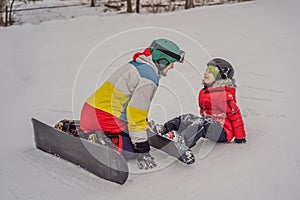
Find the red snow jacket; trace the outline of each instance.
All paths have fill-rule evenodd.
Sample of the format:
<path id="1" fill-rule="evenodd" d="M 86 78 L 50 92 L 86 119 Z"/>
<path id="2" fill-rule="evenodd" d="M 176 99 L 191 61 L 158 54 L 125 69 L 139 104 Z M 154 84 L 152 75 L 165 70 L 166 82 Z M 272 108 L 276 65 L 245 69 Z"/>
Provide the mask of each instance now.
<path id="1" fill-rule="evenodd" d="M 230 142 L 234 138 L 241 139 L 246 137 L 244 126 L 240 111 L 236 103 L 236 86 L 234 80 L 228 80 L 230 79 L 225 80 L 221 79 L 223 80 L 216 81 L 212 86 L 203 88 L 199 94 L 198 101 L 200 109 L 200 114 L 205 117 L 209 117 L 220 124 L 226 132 L 227 136 L 227 141 Z"/>

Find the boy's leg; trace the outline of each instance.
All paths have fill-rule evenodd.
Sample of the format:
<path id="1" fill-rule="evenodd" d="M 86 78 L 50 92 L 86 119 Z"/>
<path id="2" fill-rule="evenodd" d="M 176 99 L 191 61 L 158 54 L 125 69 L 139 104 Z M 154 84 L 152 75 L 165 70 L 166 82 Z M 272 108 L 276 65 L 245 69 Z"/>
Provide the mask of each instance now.
<path id="1" fill-rule="evenodd" d="M 216 122 L 212 120 L 209 120 L 205 126 L 206 132 L 205 130 L 205 135 L 202 136 L 210 140 L 218 142 L 227 142 L 227 136 L 225 130 Z"/>
<path id="2" fill-rule="evenodd" d="M 170 120 L 164 124 L 164 128 L 165 127 L 167 132 L 170 131 L 174 130 L 180 132 L 181 132 L 186 129 L 189 125 L 193 124 L 194 122 L 200 118 L 201 117 L 191 114 L 186 114 L 179 116 Z"/>
<path id="3" fill-rule="evenodd" d="M 205 133 L 204 121 L 202 117 L 191 114 L 186 114 L 175 118 L 169 121 L 164 125 L 167 130 L 167 131 L 176 130 L 184 139 L 187 146 L 190 147 L 194 146 L 196 143 Z"/>
<path id="4" fill-rule="evenodd" d="M 191 148 L 192 147 L 193 147 L 200 138 L 205 136 L 205 133 L 206 129 L 204 123 L 203 125 L 203 120 L 198 120 L 188 126 L 186 129 L 179 133 L 184 137 L 184 138 L 186 145 Z"/>
<path id="5" fill-rule="evenodd" d="M 174 118 L 165 123 L 164 126 L 166 130 L 166 132 L 172 131 L 173 130 L 178 131 L 180 124 L 181 123 L 180 116 L 175 118 Z"/>

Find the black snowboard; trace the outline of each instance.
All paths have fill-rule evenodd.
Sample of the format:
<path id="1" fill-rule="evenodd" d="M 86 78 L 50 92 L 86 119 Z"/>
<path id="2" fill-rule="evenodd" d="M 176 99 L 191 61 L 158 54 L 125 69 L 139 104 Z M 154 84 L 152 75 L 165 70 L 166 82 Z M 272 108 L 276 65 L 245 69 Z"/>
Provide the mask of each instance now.
<path id="1" fill-rule="evenodd" d="M 176 158 L 180 158 L 188 149 L 188 148 L 186 145 L 175 142 L 162 135 L 159 134 L 154 131 L 149 127 L 147 130 L 148 140 L 149 144 L 154 147 Z"/>
<path id="2" fill-rule="evenodd" d="M 124 184 L 128 177 L 128 166 L 126 161 L 123 156 L 116 151 L 111 148 L 98 144 L 76 137 L 67 134 L 55 128 L 45 124 L 41 122 L 36 119 L 32 119 L 33 126 L 35 139 L 36 148 L 40 149 L 46 152 L 60 157 L 79 166 L 101 178 L 120 184 Z"/>

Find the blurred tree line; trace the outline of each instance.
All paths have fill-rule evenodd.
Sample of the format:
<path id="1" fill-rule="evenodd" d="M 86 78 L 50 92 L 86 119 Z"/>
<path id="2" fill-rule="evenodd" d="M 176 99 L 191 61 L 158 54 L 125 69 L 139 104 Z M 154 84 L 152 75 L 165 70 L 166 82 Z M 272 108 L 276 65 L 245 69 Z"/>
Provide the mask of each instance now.
<path id="1" fill-rule="evenodd" d="M 15 0 L 0 0 L 0 26 L 3 26 L 12 25 L 13 23 L 12 11 L 14 3 Z"/>
<path id="2" fill-rule="evenodd" d="M 180 9 L 188 9 L 200 6 L 213 5 L 229 3 L 235 3 L 247 1 L 254 1 L 252 0 L 108 0 L 105 4 L 106 7 L 112 9 L 121 10 L 122 7 L 126 6 L 126 12 L 130 13 L 137 12 L 135 13 L 140 13 L 140 9 L 143 8 L 147 8 L 148 12 L 156 13 L 159 12 L 165 12 L 172 11 Z M 96 0 L 91 0 L 91 6 L 95 6 L 97 4 L 94 2 L 98 0 Z"/>
<path id="3" fill-rule="evenodd" d="M 234 3 L 248 1 L 254 1 L 252 0 L 82 0 L 74 2 L 74 4 L 82 3 L 79 5 L 86 5 L 92 7 L 103 5 L 105 6 L 104 12 L 110 9 L 119 11 L 124 9 L 128 13 L 140 13 L 140 9 L 142 8 L 147 10 L 147 12 L 155 13 L 162 12 L 168 12 L 177 10 L 182 9 L 189 9 L 198 6 L 214 5 L 228 3 Z M 27 9 L 16 9 L 14 5 L 15 0 L 0 0 L 0 26 L 6 26 L 14 24 L 14 13 L 19 11 L 33 10 L 29 8 Z M 26 3 L 34 1 L 40 1 L 38 0 L 17 0 Z M 54 6 L 48 9 L 53 9 L 59 7 L 65 7 L 63 6 Z M 36 9 L 46 9 L 41 7 Z M 85 3 L 82 2 L 85 1 Z M 67 7 L 67 5 L 64 6 Z"/>

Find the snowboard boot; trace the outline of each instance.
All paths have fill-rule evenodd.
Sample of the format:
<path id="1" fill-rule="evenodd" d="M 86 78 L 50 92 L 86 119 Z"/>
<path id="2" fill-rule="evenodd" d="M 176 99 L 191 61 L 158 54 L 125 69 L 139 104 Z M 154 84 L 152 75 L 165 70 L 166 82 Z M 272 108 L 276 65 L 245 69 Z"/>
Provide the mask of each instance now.
<path id="1" fill-rule="evenodd" d="M 113 146 L 111 139 L 106 136 L 103 132 L 96 131 L 94 134 L 90 134 L 88 140 L 99 144 L 110 147 L 111 149 Z M 96 139 L 95 137 L 96 135 Z"/>
<path id="2" fill-rule="evenodd" d="M 188 165 L 193 164 L 195 161 L 195 157 L 191 150 L 189 149 L 183 153 L 178 159 L 179 160 L 184 163 Z"/>
<path id="3" fill-rule="evenodd" d="M 185 144 L 184 139 L 178 132 L 174 130 L 167 132 L 166 127 L 165 129 L 164 125 L 156 124 L 155 123 L 152 119 L 148 124 L 149 124 L 149 127 L 152 131 L 153 132 L 159 135 L 174 141 L 175 142 L 182 143 L 180 144 Z"/>
<path id="4" fill-rule="evenodd" d="M 80 132 L 79 135 L 80 138 L 85 139 L 91 142 L 95 143 L 112 148 L 113 146 L 111 139 L 104 134 L 103 132 L 98 131 L 94 131 L 92 132 Z"/>
<path id="5" fill-rule="evenodd" d="M 54 127 L 59 130 L 65 132 L 70 135 L 72 135 L 78 137 L 78 132 L 75 125 L 74 120 L 69 120 L 66 119 L 59 121 Z"/>
<path id="6" fill-rule="evenodd" d="M 194 163 L 195 161 L 195 157 L 190 149 L 186 145 L 184 138 L 181 134 L 176 131 L 172 130 L 174 131 L 169 131 L 169 132 L 163 135 L 165 137 L 169 139 L 174 141 L 176 146 L 177 147 L 179 151 L 183 152 L 181 156 L 177 159 L 184 163 L 189 165 Z"/>

